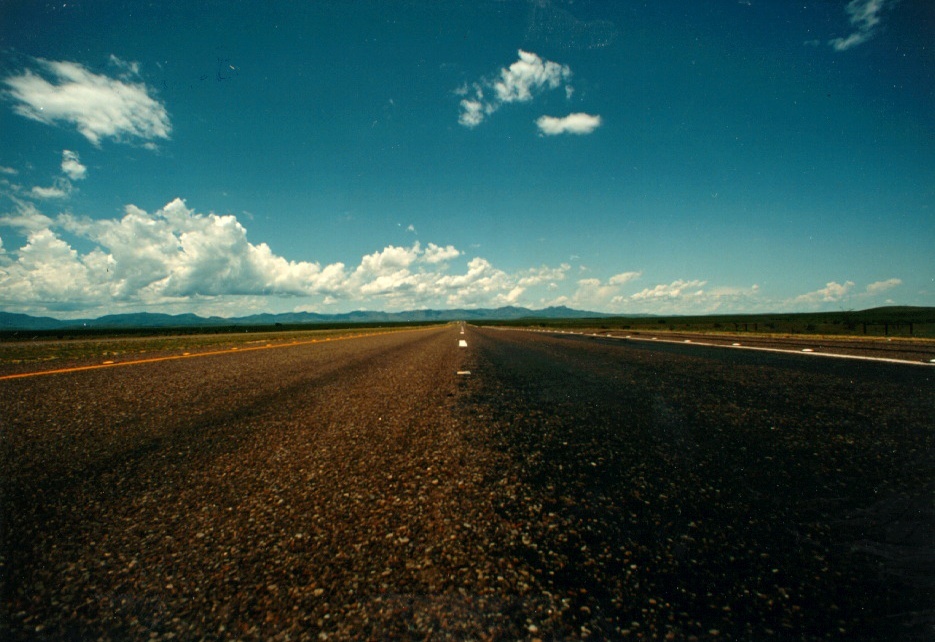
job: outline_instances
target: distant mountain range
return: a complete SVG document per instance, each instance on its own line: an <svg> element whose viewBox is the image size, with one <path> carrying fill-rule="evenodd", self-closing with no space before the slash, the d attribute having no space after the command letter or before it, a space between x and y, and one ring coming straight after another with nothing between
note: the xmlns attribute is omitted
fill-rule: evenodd
<svg viewBox="0 0 935 642"><path fill-rule="evenodd" d="M468 321L491 320L512 320L528 318L551 319L597 318L611 316L606 314L576 310L562 306L536 310L510 306L491 309L418 310L399 312L361 311L338 314L322 314L303 312L273 314L267 313L233 318L213 317L203 317L193 314L172 315L157 313L137 313L108 315L92 319L61 320L49 317L37 317L24 314L0 312L0 330L38 331L43 330L64 330L81 328L96 329L167 328L215 327L222 326L262 326L343 323L391 323L463 320Z"/></svg>

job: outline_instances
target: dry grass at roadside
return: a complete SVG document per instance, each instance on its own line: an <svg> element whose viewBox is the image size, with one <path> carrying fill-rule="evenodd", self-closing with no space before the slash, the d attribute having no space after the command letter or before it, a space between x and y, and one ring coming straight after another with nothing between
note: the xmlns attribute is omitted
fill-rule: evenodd
<svg viewBox="0 0 935 642"><path fill-rule="evenodd" d="M340 337L366 333L398 331L403 328L362 328L352 329L307 330L278 332L235 332L218 334L175 335L163 336L75 338L58 340L8 341L0 342L0 373L5 373L47 367L57 367L67 364L81 364L108 361L128 361L136 359L175 354L192 353L246 346L276 344Z"/></svg>

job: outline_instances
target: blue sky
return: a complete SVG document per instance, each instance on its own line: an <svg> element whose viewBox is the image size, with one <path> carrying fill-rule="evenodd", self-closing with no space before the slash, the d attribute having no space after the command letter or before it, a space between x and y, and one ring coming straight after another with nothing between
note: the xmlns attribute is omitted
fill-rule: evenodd
<svg viewBox="0 0 935 642"><path fill-rule="evenodd" d="M561 305L604 312L673 314L859 309L881 305L935 305L935 5L924 0L637 2L482 0L467 2L37 2L4 0L0 8L0 309L65 318L144 310L229 316L260 312Z"/></svg>

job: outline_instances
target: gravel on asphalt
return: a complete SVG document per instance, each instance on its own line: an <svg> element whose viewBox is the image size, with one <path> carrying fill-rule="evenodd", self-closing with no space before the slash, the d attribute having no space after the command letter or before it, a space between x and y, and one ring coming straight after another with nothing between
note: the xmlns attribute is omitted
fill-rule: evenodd
<svg viewBox="0 0 935 642"><path fill-rule="evenodd" d="M468 349L458 349L456 325L347 341L0 382L3 409L0 502L0 637L7 639L577 639L590 638L730 639L923 639L932 633L932 453L935 389L929 370L880 364L817 363L801 357L624 345L605 340L468 329Z"/></svg>

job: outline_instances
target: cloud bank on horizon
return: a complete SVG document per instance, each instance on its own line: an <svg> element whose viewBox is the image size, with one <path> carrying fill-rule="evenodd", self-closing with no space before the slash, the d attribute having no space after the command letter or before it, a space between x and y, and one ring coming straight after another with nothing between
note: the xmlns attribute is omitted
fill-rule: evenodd
<svg viewBox="0 0 935 642"><path fill-rule="evenodd" d="M452 273L448 263L464 254L452 245L421 244L418 240L408 247L391 245L363 257L353 269L340 262L327 265L306 261L290 261L273 253L267 244L249 242L246 229L233 215L200 214L188 208L182 199L175 199L153 214L129 204L122 219L92 219L63 214L53 219L26 204L18 214L0 217L0 225L17 228L25 234L28 242L12 256L0 248L0 288L7 308L35 312L105 309L109 306L161 306L223 300L237 305L242 297L309 299L325 304L343 301L395 310L433 306L449 307L513 305L528 288L563 280L570 266L533 268L509 274L480 257L470 258L463 273ZM61 237L66 233L96 246L82 255Z"/></svg>
<svg viewBox="0 0 935 642"><path fill-rule="evenodd" d="M341 262L323 265L317 262L288 260L275 254L267 244L249 242L246 228L233 215L199 214L177 198L152 214L130 204L120 219L92 219L64 213L52 219L25 202L18 213L0 216L0 226L17 229L27 237L25 246L8 253L0 243L0 291L8 311L54 315L123 310L199 310L232 317L246 306L259 310L269 298L294 301L293 310L320 310L340 302L346 307L393 310L521 305L536 307L564 305L581 309L624 313L653 312L706 313L752 307L756 309L823 302L870 301L903 283L898 277L870 283L863 292L853 294L854 282L828 283L825 287L782 302L762 298L758 284L747 288L709 287L707 279L683 279L641 288L631 286L643 278L642 270L614 274L605 281L595 278L577 279L570 295L554 294L573 269L569 263L508 272L477 255L469 259L459 273L450 263L466 254L452 245L422 244L418 241L407 247L390 245L365 256L352 268ZM82 254L65 240L64 234L95 246Z"/></svg>
<svg viewBox="0 0 935 642"><path fill-rule="evenodd" d="M847 272L802 282L794 292L761 283L727 281L686 264L672 272L622 255L604 259L600 267L578 260L575 246L554 261L520 267L454 237L422 241L377 243L363 253L325 262L312 257L286 258L263 240L254 241L243 218L231 213L198 212L179 197L152 211L127 203L119 216L73 213L69 203L100 176L100 165L86 160L108 156L113 145L158 157L161 149L182 143L170 112L175 111L144 78L141 64L110 54L103 70L75 61L29 57L21 68L0 79L2 105L21 118L72 137L71 141L45 151L58 164L42 177L0 156L0 195L6 202L0 213L0 305L4 310L66 317L140 310L205 313L232 316L254 311L384 309L390 311L424 308L522 306L537 308L558 305L601 312L683 314L723 312L794 311L894 304L893 297L907 295L906 274L893 270L860 279ZM493 73L456 88L458 128L447 111L452 127L472 138L486 121L512 105L548 102L543 96L553 91L560 99L583 107L555 110L554 99L529 126L530 140L548 148L545 138L563 136L568 145L580 145L582 135L597 141L611 129L602 115L592 113L573 83L572 65L547 59L527 48L517 49L517 59ZM842 53L869 42L882 28L883 19L896 4L896 0L851 0L844 9L853 33L826 41L829 47ZM426 225L398 225L413 237ZM170 196L181 191L169 184L162 187Z"/></svg>

